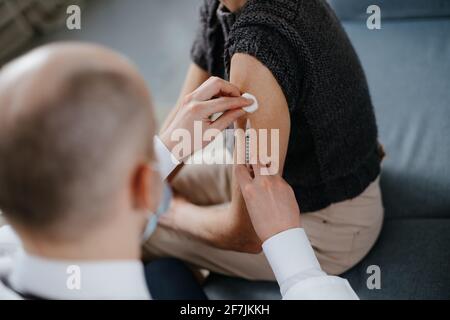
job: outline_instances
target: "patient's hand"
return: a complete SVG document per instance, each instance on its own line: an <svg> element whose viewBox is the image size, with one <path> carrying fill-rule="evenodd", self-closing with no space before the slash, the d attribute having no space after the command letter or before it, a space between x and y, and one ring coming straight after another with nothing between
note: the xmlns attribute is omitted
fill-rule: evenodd
<svg viewBox="0 0 450 320"><path fill-rule="evenodd" d="M237 216L231 212L229 206L221 205L204 207L195 205L180 197L176 197L173 201L169 212L162 216L160 220L161 225L176 231L181 232L198 239L220 249L251 253L259 253L261 250L261 242L254 229L248 216Z"/></svg>

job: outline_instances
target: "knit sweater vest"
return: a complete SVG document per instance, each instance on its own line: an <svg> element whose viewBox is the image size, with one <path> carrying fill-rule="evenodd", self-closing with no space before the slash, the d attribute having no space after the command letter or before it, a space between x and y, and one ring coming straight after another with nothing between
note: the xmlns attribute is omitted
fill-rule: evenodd
<svg viewBox="0 0 450 320"><path fill-rule="evenodd" d="M244 53L256 58L270 70L283 91L288 103L291 121L291 129L283 176L293 188L302 212L306 213L320 210L334 203L354 198L360 194L376 179L380 172L381 153L378 146L376 121L366 78L356 52L336 16L325 0L249 0L238 13L230 13L216 0L205 0L200 10L200 27L191 52L192 60L211 75L228 79L231 58L236 53Z"/></svg>

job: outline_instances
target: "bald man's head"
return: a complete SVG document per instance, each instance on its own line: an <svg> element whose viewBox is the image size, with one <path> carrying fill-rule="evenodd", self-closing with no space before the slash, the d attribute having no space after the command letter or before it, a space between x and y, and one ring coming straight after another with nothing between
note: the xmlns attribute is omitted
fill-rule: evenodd
<svg viewBox="0 0 450 320"><path fill-rule="evenodd" d="M130 179L131 172L138 163L152 158L152 139L154 132L153 114L149 95L143 80L127 60L105 48L92 45L74 43L46 46L32 52L6 66L0 73L0 208L11 222L30 229L39 230L56 230L63 224L90 226L101 220L108 208L109 202Z"/></svg>

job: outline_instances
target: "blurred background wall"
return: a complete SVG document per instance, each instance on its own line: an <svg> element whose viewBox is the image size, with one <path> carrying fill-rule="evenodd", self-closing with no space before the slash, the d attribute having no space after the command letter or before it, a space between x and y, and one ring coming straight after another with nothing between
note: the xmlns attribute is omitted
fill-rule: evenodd
<svg viewBox="0 0 450 320"><path fill-rule="evenodd" d="M190 47L197 27L199 7L201 0L0 0L0 64L3 64L18 55L39 45L56 41L72 40L96 42L112 48L128 56L139 68L151 89L158 117L161 121L177 99L190 60L189 55ZM72 4L80 5L82 9L81 30L68 30L65 24L67 7Z"/></svg>

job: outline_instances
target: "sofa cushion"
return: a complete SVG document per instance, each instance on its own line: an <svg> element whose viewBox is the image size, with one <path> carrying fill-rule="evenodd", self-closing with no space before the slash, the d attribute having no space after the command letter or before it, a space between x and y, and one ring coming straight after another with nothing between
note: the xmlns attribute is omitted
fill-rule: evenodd
<svg viewBox="0 0 450 320"><path fill-rule="evenodd" d="M386 150L387 157L383 164L381 183L387 217L450 217L450 58L450 19L436 19L434 20L392 21L383 22L381 30L368 30L363 22L353 21L344 24L361 60L367 76L377 117L380 139Z"/></svg>
<svg viewBox="0 0 450 320"><path fill-rule="evenodd" d="M343 275L350 283L361 299L450 299L450 252L449 248L450 240L450 219L399 219L386 222L378 243L364 260L364 261ZM381 272L381 290L369 290L366 283L368 278L367 269L369 265L379 265Z"/></svg>
<svg viewBox="0 0 450 320"><path fill-rule="evenodd" d="M379 240L367 257L358 265L342 276L348 279L354 289L361 299L450 299L450 252L448 248L450 241L450 219L395 219L386 222ZM208 280L205 287L208 297L212 299L280 299L279 287L274 283L266 282L254 282L217 275L212 275ZM366 282L369 276L366 269L372 265L380 266L381 284L381 289L368 290Z"/></svg>

